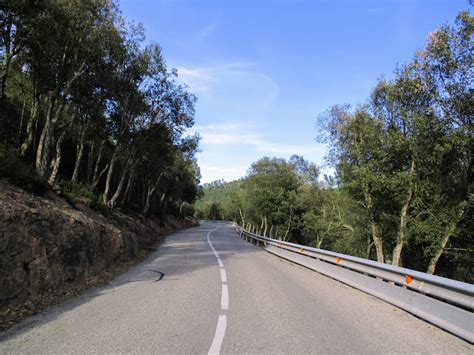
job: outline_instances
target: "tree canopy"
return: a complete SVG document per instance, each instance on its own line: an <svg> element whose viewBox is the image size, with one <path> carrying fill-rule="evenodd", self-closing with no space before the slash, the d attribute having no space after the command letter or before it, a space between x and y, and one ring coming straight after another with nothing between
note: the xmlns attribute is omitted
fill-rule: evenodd
<svg viewBox="0 0 474 355"><path fill-rule="evenodd" d="M115 2L107 0L72 0L30 1L16 0L3 2L1 6L1 91L2 165L25 164L33 167L35 174L55 189L72 191L74 185L90 191L97 197L95 202L111 207L119 205L141 211L145 216L152 212L163 213L170 210L189 211L184 205L193 203L198 195L199 171L195 157L198 146L198 136L187 136L185 131L194 124L194 106L196 99L185 87L178 83L176 70L168 69L159 44L145 45L143 27L129 24L122 18ZM3 168L2 175L8 175L8 168Z"/></svg>
<svg viewBox="0 0 474 355"><path fill-rule="evenodd" d="M473 282L474 239L472 234L473 180L473 85L473 43L474 19L467 11L459 14L454 24L441 26L430 34L426 46L415 54L412 60L396 69L391 80L378 80L367 102L357 105L336 105L327 109L317 120L319 131L318 140L329 144L328 162L337 170L333 178L320 179L315 165L298 156L289 159L263 158L251 166L247 175L227 199L228 203L222 204L211 198L207 204L217 203L220 218L233 219L249 230L263 235L378 260L384 262ZM209 188L204 188L204 199L208 198ZM207 210L199 208L201 215L206 216Z"/></svg>

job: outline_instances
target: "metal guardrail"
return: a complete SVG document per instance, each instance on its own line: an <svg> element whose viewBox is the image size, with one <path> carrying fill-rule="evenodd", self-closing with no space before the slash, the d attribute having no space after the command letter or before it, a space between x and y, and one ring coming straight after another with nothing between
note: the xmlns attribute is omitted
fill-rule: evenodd
<svg viewBox="0 0 474 355"><path fill-rule="evenodd" d="M233 226L242 238L264 248L266 251L335 279L383 300L409 312L469 342L474 344L474 285L462 282L370 260L265 237L254 234L243 229L237 224L232 222Z"/></svg>

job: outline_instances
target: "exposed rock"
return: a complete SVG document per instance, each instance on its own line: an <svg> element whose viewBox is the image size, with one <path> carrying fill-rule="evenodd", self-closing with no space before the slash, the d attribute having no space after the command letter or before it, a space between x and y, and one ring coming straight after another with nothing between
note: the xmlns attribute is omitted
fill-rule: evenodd
<svg viewBox="0 0 474 355"><path fill-rule="evenodd" d="M36 308L34 304L32 303L34 302L28 301L26 302L25 303L25 308L31 311L34 311Z"/></svg>
<svg viewBox="0 0 474 355"><path fill-rule="evenodd" d="M153 250L154 246L163 235L193 223L173 220L164 228L160 228L156 220L127 215L116 208L113 217L106 218L78 202L75 209L62 199L52 193L47 197L40 197L33 195L0 180L0 314L6 315L1 317L0 330L11 324L11 317L20 318L26 314L30 314L62 300L89 286L106 281L131 264L142 259Z"/></svg>

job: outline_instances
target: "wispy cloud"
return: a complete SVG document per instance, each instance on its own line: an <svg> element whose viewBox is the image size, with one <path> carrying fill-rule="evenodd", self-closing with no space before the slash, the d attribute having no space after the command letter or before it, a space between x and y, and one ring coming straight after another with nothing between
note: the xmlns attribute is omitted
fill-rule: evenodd
<svg viewBox="0 0 474 355"><path fill-rule="evenodd" d="M203 171L204 169L207 173L211 172L213 173L226 174L241 174L242 171L245 167L242 169L242 167L227 167L208 165L204 165L204 164L200 166Z"/></svg>
<svg viewBox="0 0 474 355"><path fill-rule="evenodd" d="M214 78L204 69L194 68L196 69L187 68L183 67L179 67L178 69L177 67L178 73L180 78L185 81L188 80L212 81Z"/></svg>
<svg viewBox="0 0 474 355"><path fill-rule="evenodd" d="M216 81L215 77L207 70L203 68L194 68L178 67L177 70L179 79L191 89L195 94L200 95L208 95L211 89L212 83Z"/></svg>
<svg viewBox="0 0 474 355"><path fill-rule="evenodd" d="M235 95L235 99L241 102L250 100L257 102L261 105L269 105L279 94L280 90L276 82L263 72L259 70L257 63L238 61L209 66L193 67L181 66L177 67L178 75L179 79L189 87L191 92L201 97L216 99L225 93L227 98L230 91Z"/></svg>
<svg viewBox="0 0 474 355"><path fill-rule="evenodd" d="M215 23L210 23L198 31L197 36L199 40L204 40L210 36L214 33L217 27L217 24Z"/></svg>
<svg viewBox="0 0 474 355"><path fill-rule="evenodd" d="M293 154L310 154L314 153L319 155L323 155L326 149L325 145L316 144L306 145L296 145L272 142L266 138L263 134L259 133L257 128L252 123L242 122L225 122L225 123L196 126L192 129L191 133L200 133L203 145L241 145L252 146L260 152L270 154L292 155Z"/></svg>
<svg viewBox="0 0 474 355"><path fill-rule="evenodd" d="M262 152L266 152L276 154L294 154L301 155L315 153L324 153L325 147L321 147L319 144L314 144L310 146L300 145L281 144L266 142L262 144L257 145L257 149Z"/></svg>
<svg viewBox="0 0 474 355"><path fill-rule="evenodd" d="M322 167L323 157L326 152L327 146L322 144L317 144L312 142L308 144L290 144L272 141L256 124L250 121L229 121L204 125L197 125L188 133L198 133L202 136L201 146L206 154L199 158L202 176L202 182L209 182L214 180L223 179L229 181L237 179L244 176L251 163L255 161L260 157L265 155L287 158L295 154L304 156L308 159L314 161ZM235 156L231 159L223 158L226 154L233 154L238 151L240 155ZM327 169L322 172L333 175L333 171ZM248 151L254 151L253 154Z"/></svg>

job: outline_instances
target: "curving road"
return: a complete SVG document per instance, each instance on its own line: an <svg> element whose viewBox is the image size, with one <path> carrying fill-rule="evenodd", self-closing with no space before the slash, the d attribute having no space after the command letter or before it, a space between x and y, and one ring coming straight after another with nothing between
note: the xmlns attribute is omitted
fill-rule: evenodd
<svg viewBox="0 0 474 355"><path fill-rule="evenodd" d="M239 239L228 223L205 223L200 226L171 235L147 260L104 287L91 290L19 325L0 335L0 354L17 353L128 353L233 354L388 353L473 353L474 347L460 339L373 297L309 270L280 259Z"/></svg>

